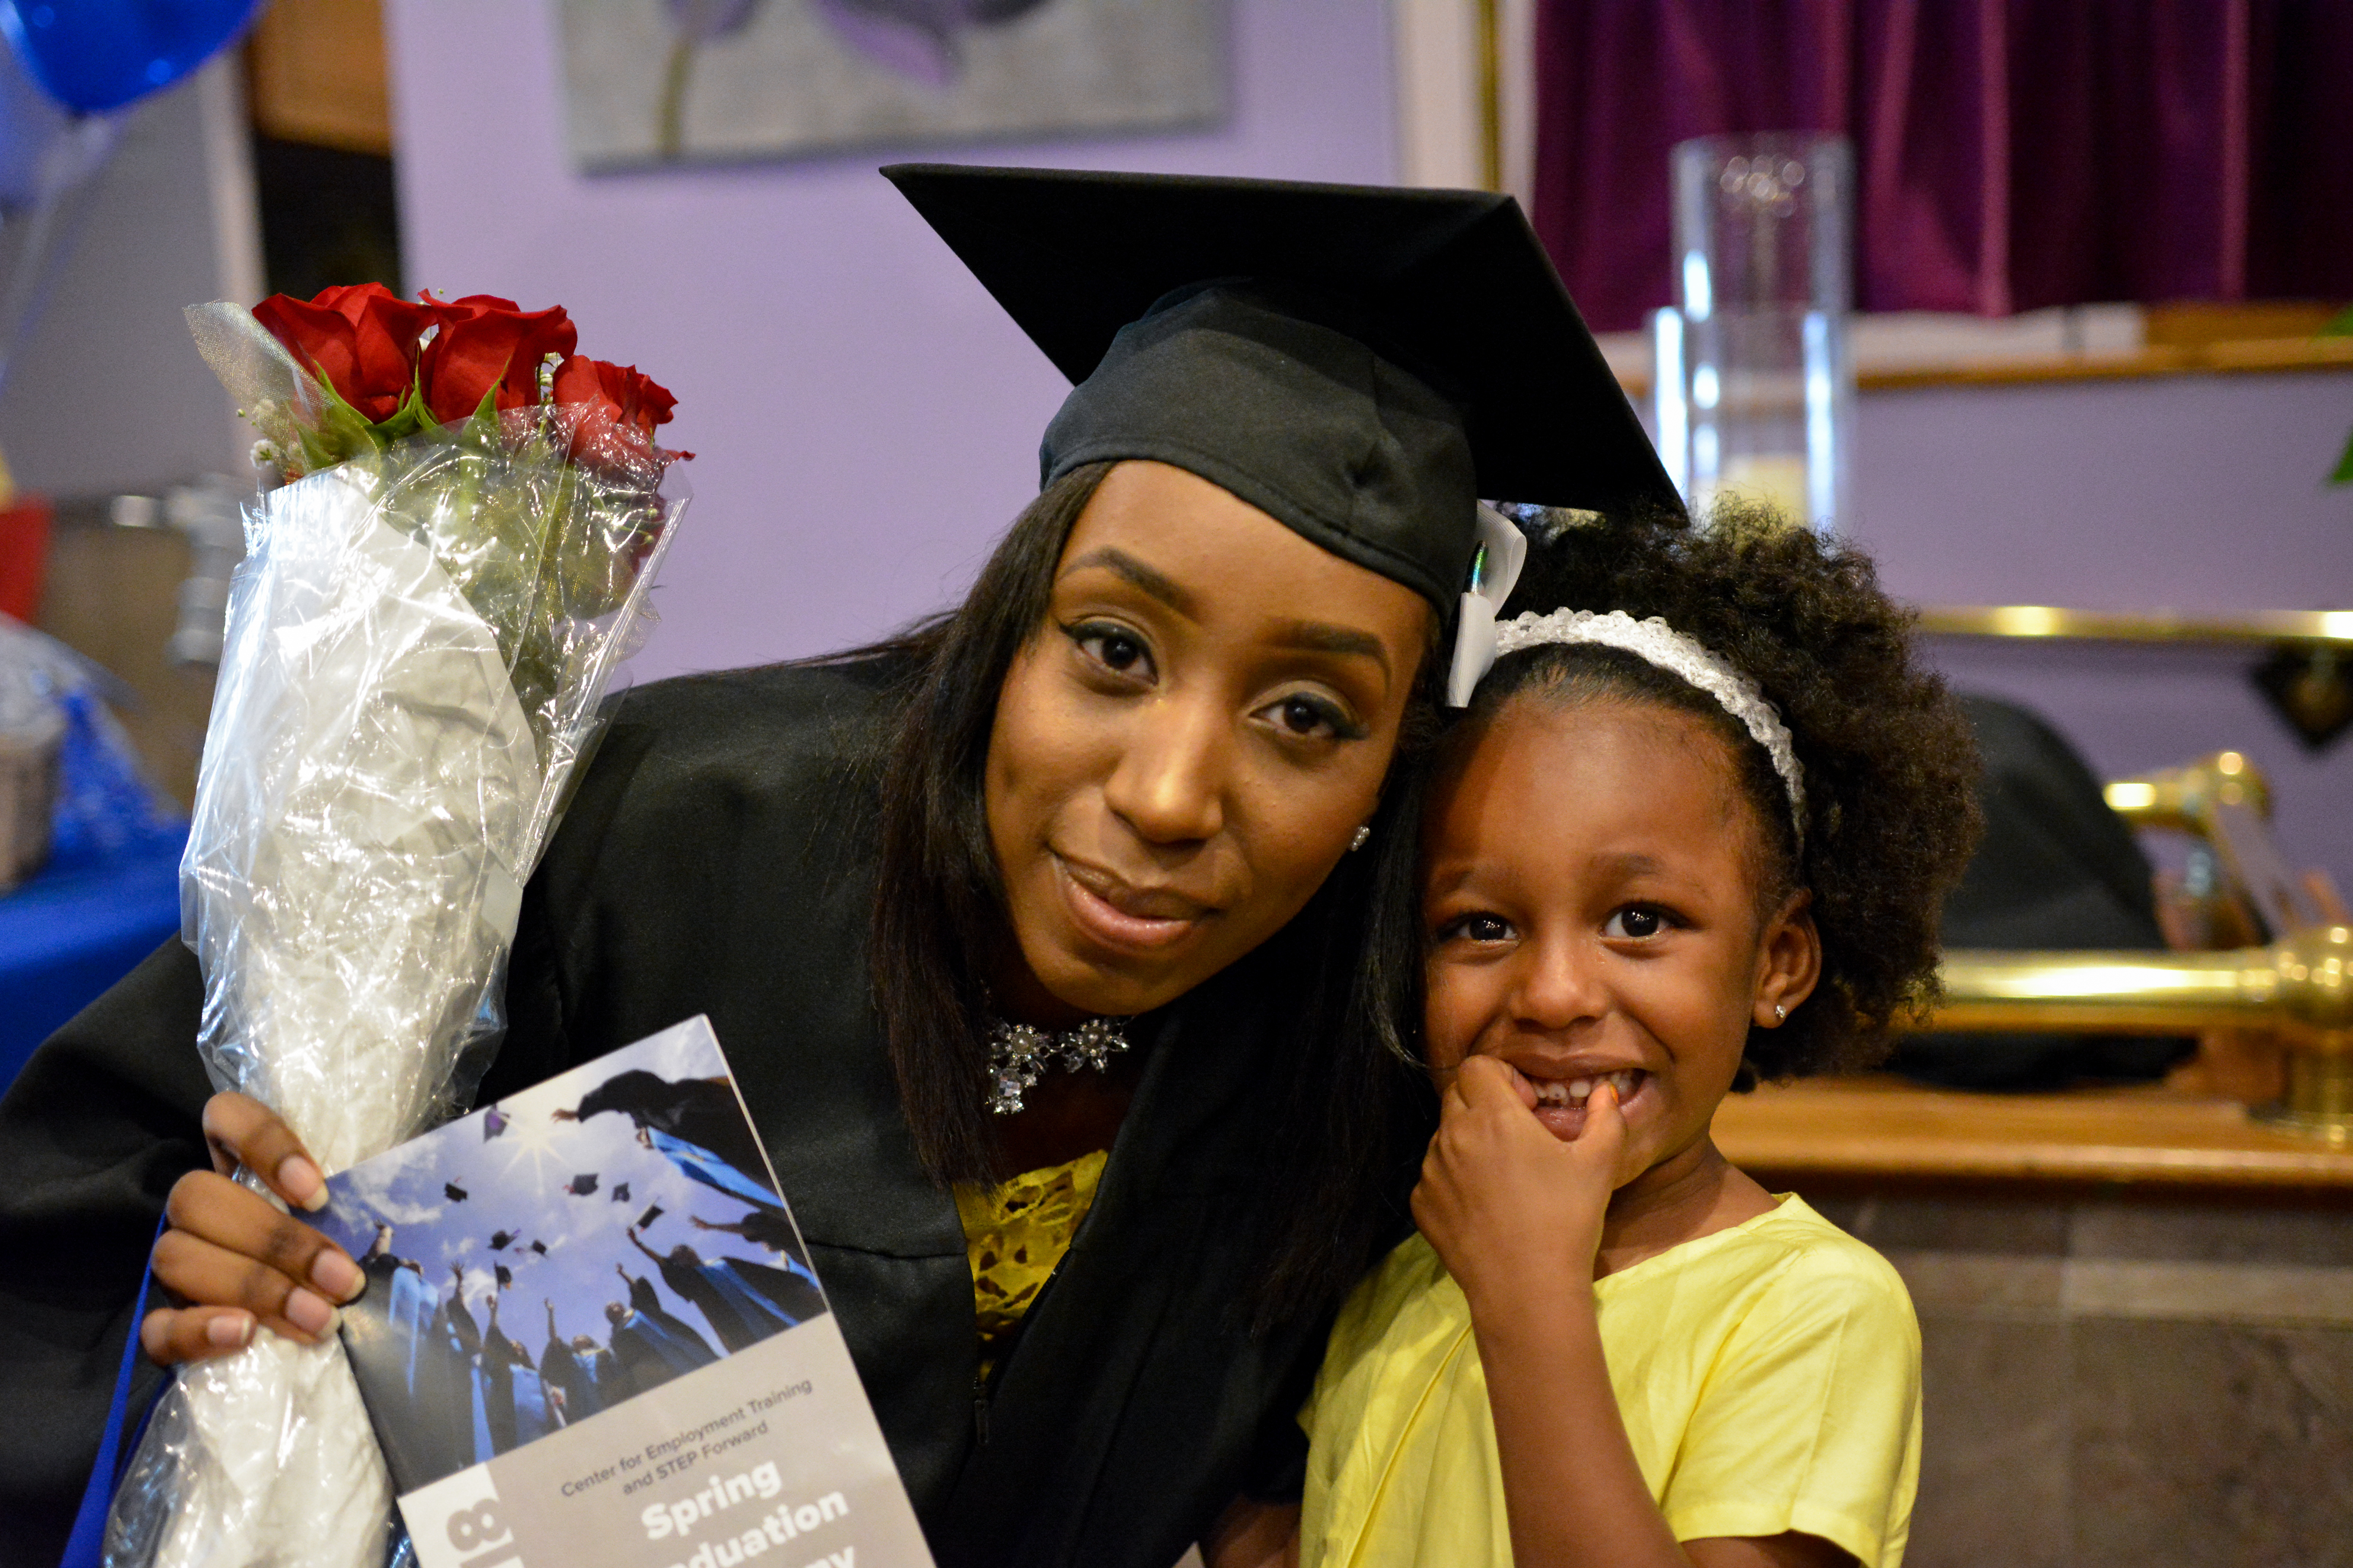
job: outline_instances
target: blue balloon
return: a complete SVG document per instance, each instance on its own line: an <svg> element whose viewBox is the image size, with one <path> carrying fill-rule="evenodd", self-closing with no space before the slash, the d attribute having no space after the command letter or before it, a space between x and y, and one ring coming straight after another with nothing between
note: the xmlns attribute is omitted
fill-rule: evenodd
<svg viewBox="0 0 2353 1568"><path fill-rule="evenodd" d="M240 34L263 0L0 0L0 28L40 88L70 110L88 113L107 112L179 81Z"/></svg>

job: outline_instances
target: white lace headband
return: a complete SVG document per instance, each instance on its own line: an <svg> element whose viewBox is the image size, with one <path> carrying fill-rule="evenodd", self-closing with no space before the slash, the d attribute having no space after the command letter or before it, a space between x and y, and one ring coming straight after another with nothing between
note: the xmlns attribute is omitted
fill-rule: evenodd
<svg viewBox="0 0 2353 1568"><path fill-rule="evenodd" d="M1802 773L1788 730L1756 682L1703 645L1654 616L1638 622L1623 611L1559 610L1546 615L1525 614L1494 627L1486 668L1504 655L1538 646L1588 644L1619 648L1675 676L1713 698L1764 748L1787 791L1795 837L1802 851L1806 816ZM1487 672L1484 667L1470 677L1470 689ZM1467 705L1468 687L1453 706Z"/></svg>
<svg viewBox="0 0 2353 1568"><path fill-rule="evenodd" d="M1502 655L1546 645L1594 644L1620 648L1676 676L1715 699L1765 749L1788 794L1795 840L1802 852L1806 815L1802 772L1788 731L1757 684L1719 656L1655 616L1638 622L1622 611L1558 610L1541 616L1529 612L1499 626L1495 614L1511 594L1524 567L1527 537L1504 515L1482 502L1476 515L1476 545L1468 588L1461 597L1446 696L1449 707L1467 707L1477 686Z"/></svg>

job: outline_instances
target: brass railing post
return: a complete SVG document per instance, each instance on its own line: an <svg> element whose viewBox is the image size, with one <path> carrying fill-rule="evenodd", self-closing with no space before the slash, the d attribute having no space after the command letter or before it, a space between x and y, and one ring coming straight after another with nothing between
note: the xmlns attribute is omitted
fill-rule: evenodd
<svg viewBox="0 0 2353 1568"><path fill-rule="evenodd" d="M2252 1112L2270 1125L2353 1142L2353 926L2310 927L2270 946L2209 952L1947 951L1941 969L1946 999L1924 1027L1932 1032L2033 1030L2092 1033L2196 1033L2213 1028L2261 1029L2274 1034L2286 1053L2286 1093L2282 1100Z"/></svg>

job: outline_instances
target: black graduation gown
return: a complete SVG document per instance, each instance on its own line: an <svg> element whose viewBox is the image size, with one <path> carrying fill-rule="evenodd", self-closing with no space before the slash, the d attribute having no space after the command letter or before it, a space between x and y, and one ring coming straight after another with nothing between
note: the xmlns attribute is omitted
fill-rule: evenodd
<svg viewBox="0 0 2353 1568"><path fill-rule="evenodd" d="M674 1294L696 1310L728 1354L739 1353L791 1324L794 1321L781 1310L750 1291L723 1266L707 1261L691 1265L666 1256L659 1265L662 1279Z"/></svg>
<svg viewBox="0 0 2353 1568"><path fill-rule="evenodd" d="M704 1342L676 1319L658 1319L641 1310L634 1313L610 1331L611 1354L618 1367L622 1391L616 1398L649 1390L718 1359Z"/></svg>
<svg viewBox="0 0 2353 1568"><path fill-rule="evenodd" d="M698 1331L666 1310L659 1291L654 1288L650 1276L626 1276L630 1305L638 1318L649 1322L672 1340L673 1345L691 1358L691 1366L699 1366L719 1359L721 1354Z"/></svg>
<svg viewBox="0 0 2353 1568"><path fill-rule="evenodd" d="M872 664L685 677L628 694L528 891L510 973L510 1032L482 1093L495 1099L700 1013L712 1017L943 1568L1006 1563L1167 1568L1239 1490L1266 1487L1296 1458L1292 1415L1314 1373L1323 1322L1253 1336L1240 1319L1256 1255L1238 1219L1262 1201L1263 1152L1281 1136L1259 1068L1274 1047L1246 985L1217 981L1134 1031L1148 1058L1086 1225L983 1397L976 1400L977 1339L965 1246L952 1199L923 1177L901 1114L869 995L864 942L873 883L871 786L856 763L887 725L888 668ZM0 1563L50 1562L95 1447L141 1265L171 1181L205 1160L196 1117L208 1089L192 1048L202 990L193 957L170 944L42 1047L0 1107Z"/></svg>
<svg viewBox="0 0 2353 1568"><path fill-rule="evenodd" d="M614 1111L627 1116L638 1127L657 1130L704 1148L757 1181L763 1180L759 1150L746 1142L733 1092L723 1083L708 1080L672 1082L647 1070L633 1070L615 1076L584 1096L575 1111L583 1119Z"/></svg>
<svg viewBox="0 0 2353 1568"><path fill-rule="evenodd" d="M719 1259L720 1266L729 1271L743 1287L757 1294L796 1324L821 1314L828 1309L813 1274L786 1252L780 1266L732 1256Z"/></svg>
<svg viewBox="0 0 2353 1568"><path fill-rule="evenodd" d="M732 1223L732 1233L758 1247L798 1261L798 1245L789 1222L783 1211L765 1205L748 1207L740 1220Z"/></svg>
<svg viewBox="0 0 2353 1568"><path fill-rule="evenodd" d="M610 1349L597 1348L583 1354L565 1342L551 1337L538 1364L543 1384L551 1390L562 1390L565 1425L574 1425L599 1413L608 1401L620 1373Z"/></svg>

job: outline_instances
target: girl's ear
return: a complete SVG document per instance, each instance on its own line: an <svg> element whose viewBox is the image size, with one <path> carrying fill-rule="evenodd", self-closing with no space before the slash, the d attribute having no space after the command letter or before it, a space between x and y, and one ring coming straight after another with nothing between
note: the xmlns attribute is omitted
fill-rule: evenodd
<svg viewBox="0 0 2353 1568"><path fill-rule="evenodd" d="M1822 954L1820 939L1810 912L1810 891L1799 889L1768 920L1759 941L1756 983L1753 993L1752 1019L1758 1027L1778 1028L1812 992L1820 979Z"/></svg>

